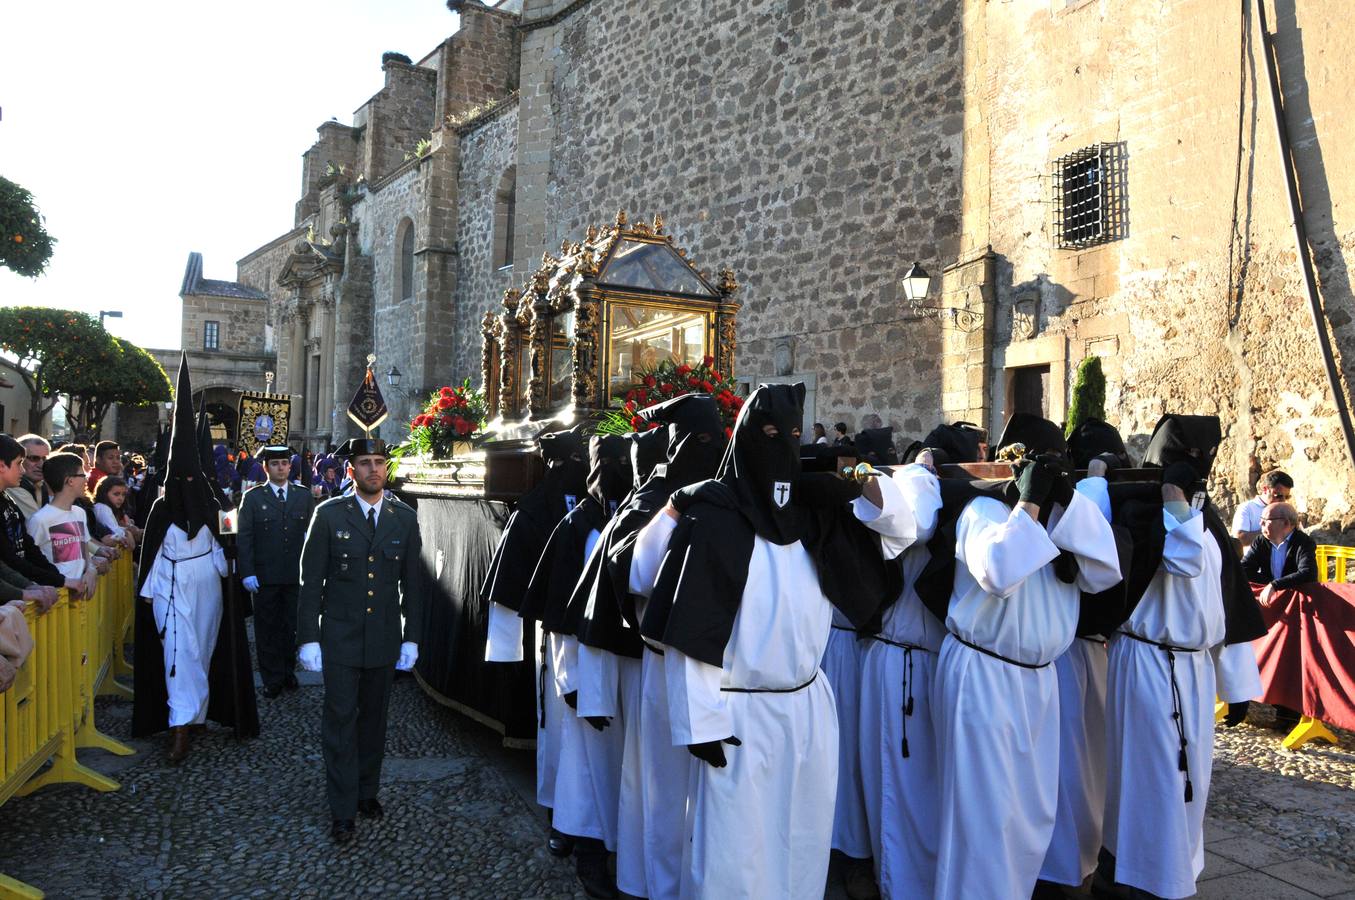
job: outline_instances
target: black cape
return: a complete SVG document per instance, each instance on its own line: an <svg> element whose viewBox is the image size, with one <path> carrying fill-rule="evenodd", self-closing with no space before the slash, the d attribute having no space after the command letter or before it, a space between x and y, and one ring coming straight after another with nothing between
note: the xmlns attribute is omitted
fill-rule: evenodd
<svg viewBox="0 0 1355 900"><path fill-rule="evenodd" d="M260 731L253 675L245 624L246 602L236 589L236 578L222 578L222 620L209 668L209 692L208 719L233 729L237 738L256 737ZM140 737L163 731L168 727L168 698L162 640L155 623L152 604L139 597L171 522L164 499L159 497L151 507L140 553L135 616L133 737ZM207 523L215 535L214 523Z"/></svg>
<svg viewBox="0 0 1355 900"><path fill-rule="evenodd" d="M573 628L567 625L569 600L584 568L588 535L593 531L600 531L607 521L602 506L591 496L585 496L554 528L538 561L522 600L518 614L524 619L541 622L545 632L573 634Z"/></svg>
<svg viewBox="0 0 1355 900"><path fill-rule="evenodd" d="M563 466L548 468L543 480L522 496L508 519L481 589L482 603L496 603L514 611L520 611L533 574L554 528L586 494L581 471Z"/></svg>
<svg viewBox="0 0 1355 900"><path fill-rule="evenodd" d="M684 511L672 535L641 625L641 634L708 664L720 667L743 594L756 534L735 493L723 482L712 479L677 493L688 495L680 507ZM883 558L879 536L870 530L844 504L836 508L809 508L802 542L817 570L820 589L856 628L867 629L884 604L897 598L903 586L898 563Z"/></svg>

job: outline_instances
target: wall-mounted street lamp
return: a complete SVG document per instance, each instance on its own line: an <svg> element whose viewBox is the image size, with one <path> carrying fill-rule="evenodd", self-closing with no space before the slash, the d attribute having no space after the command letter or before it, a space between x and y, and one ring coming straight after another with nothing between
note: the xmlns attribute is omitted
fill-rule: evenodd
<svg viewBox="0 0 1355 900"><path fill-rule="evenodd" d="M115 310L101 310L99 313L100 324L103 328L105 318L123 318L123 312Z"/></svg>
<svg viewBox="0 0 1355 900"><path fill-rule="evenodd" d="M275 373L272 371L265 371L265 394L271 394L273 383L275 379Z"/></svg>
<svg viewBox="0 0 1355 900"><path fill-rule="evenodd" d="M932 278L919 262L915 262L904 274L901 282L903 293L910 311L920 316L935 319L944 327L948 327L970 334L983 326L983 311L970 309L963 307L945 307L939 303L929 303L927 299L930 291Z"/></svg>
<svg viewBox="0 0 1355 900"><path fill-rule="evenodd" d="M396 365L392 365L386 376L389 386L393 388L398 388L401 382L402 374Z"/></svg>

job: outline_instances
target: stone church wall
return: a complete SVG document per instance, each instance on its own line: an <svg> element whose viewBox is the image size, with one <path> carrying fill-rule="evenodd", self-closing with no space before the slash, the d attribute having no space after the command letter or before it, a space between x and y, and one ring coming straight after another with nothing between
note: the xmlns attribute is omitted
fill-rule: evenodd
<svg viewBox="0 0 1355 900"><path fill-rule="evenodd" d="M496 197L505 175L516 163L518 119L516 108L506 111L461 139L458 199L458 270L455 312L459 336L450 368L450 377L457 380L469 376L476 385L480 382L481 351L479 337L479 323L485 311L501 309L500 300L504 291L529 277L539 256L534 259L514 259L511 266L501 268L495 258L496 234Z"/></svg>
<svg viewBox="0 0 1355 900"><path fill-rule="evenodd" d="M1238 6L1195 0L1170 5L1082 3L1052 12L1045 6L970 2L967 26L968 83L975 88L967 118L965 235L968 248L991 243L997 255L995 346L990 401L998 419L1006 401L1006 366L1051 363L1050 390L1062 395L1083 355L1100 354L1108 374L1107 413L1139 450L1163 412L1219 414L1226 438L1215 466L1215 495L1227 506L1248 497L1260 472L1281 466L1297 479L1296 496L1310 526L1337 530L1355 525L1355 484L1325 376L1298 268L1264 65L1254 23L1243 26ZM1355 39L1355 24L1316 6L1282 2L1271 7L1289 123L1318 279L1348 384L1355 344L1348 270L1355 251L1355 132L1347 113L1355 69L1344 49ZM1051 162L1064 154L1097 142L1121 144L1127 161L1127 233L1122 240L1083 250L1055 250L1052 229ZM1038 331L1029 338L1013 337L1012 308L1029 297L1038 305ZM1242 33L1258 43L1244 54Z"/></svg>
<svg viewBox="0 0 1355 900"><path fill-rule="evenodd" d="M582 235L588 224L610 222L619 207L640 218L660 213L700 268L733 268L742 286L737 374L758 378L787 369L817 378L815 420L860 426L863 416L876 412L905 435L931 428L940 412L936 325L904 313L897 280L915 259L937 270L958 251L963 113L960 16L957 0L875 4L770 0L725 4L646 2L527 3L525 19L566 13L556 24L526 30L522 46L517 257L530 259Z"/></svg>

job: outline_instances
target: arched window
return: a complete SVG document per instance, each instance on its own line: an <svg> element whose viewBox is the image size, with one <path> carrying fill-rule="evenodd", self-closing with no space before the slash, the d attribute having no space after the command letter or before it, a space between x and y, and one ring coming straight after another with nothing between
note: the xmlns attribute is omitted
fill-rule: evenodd
<svg viewBox="0 0 1355 900"><path fill-rule="evenodd" d="M495 196L494 235L492 266L497 269L511 267L513 263L514 228L516 185L516 166L510 166L501 177Z"/></svg>
<svg viewBox="0 0 1355 900"><path fill-rule="evenodd" d="M410 299L414 296L414 264L415 230L412 223L409 219L404 219L401 223L397 231L399 247L399 264L397 274L397 298L401 300Z"/></svg>

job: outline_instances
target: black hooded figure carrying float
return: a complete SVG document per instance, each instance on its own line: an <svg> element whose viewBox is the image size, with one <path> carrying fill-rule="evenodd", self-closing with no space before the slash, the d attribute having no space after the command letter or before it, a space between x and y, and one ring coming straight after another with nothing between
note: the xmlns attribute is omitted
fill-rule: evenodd
<svg viewBox="0 0 1355 900"><path fill-rule="evenodd" d="M172 727L175 731L171 759L176 762L188 752L192 726L201 725L204 717L233 728L237 738L257 736L259 724L242 606L229 582L224 554L217 539L219 505L200 462L186 355L180 358L170 450L162 478L164 494L151 505L140 553L136 603L134 736L146 736Z"/></svg>
<svg viewBox="0 0 1355 900"><path fill-rule="evenodd" d="M743 406L715 477L674 493L667 510L639 535L634 553L636 585L653 584L641 623L642 636L662 647L671 718L671 739L703 763L692 769L689 837L693 869L682 877L698 893L713 891L734 895L800 897L822 890L827 871L837 785L838 733L833 692L820 670L836 607L858 628L870 621L884 601L898 596L897 566L887 559L881 537L901 538L902 492L889 478L852 481L827 473L801 473L797 431L803 420L804 385L759 385ZM796 822L792 830L765 828L766 822Z"/></svg>

